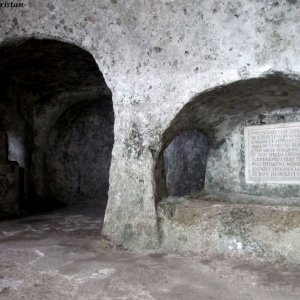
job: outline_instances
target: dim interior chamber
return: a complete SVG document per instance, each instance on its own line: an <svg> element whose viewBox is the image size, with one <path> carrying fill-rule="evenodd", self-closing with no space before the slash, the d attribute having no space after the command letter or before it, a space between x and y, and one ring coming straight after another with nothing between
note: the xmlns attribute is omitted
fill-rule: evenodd
<svg viewBox="0 0 300 300"><path fill-rule="evenodd" d="M2 163L15 162L23 172L20 179L23 184L22 189L18 189L14 200L7 200L5 195L1 198L1 202L13 201L17 203L16 207L4 215L18 215L20 210L24 213L38 211L43 211L62 206L81 203L88 203L105 207L107 199L109 172L114 135L113 131L114 117L111 92L107 86L95 60L90 53L72 44L48 39L30 39L5 45L0 50L0 101L1 131L7 135L7 159L2 159ZM17 189L12 184L8 189Z"/></svg>

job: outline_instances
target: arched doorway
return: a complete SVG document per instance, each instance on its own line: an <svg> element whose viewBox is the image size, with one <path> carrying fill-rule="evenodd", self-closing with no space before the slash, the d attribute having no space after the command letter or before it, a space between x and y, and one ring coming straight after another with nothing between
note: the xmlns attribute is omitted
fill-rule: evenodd
<svg viewBox="0 0 300 300"><path fill-rule="evenodd" d="M83 49L71 44L49 39L30 39L7 45L0 49L0 94L1 98L0 111L2 121L1 128L8 135L8 160L17 162L24 171L24 187L17 199L21 212L25 214L45 211L62 206L81 203L102 206L104 211L107 200L107 196L109 172L113 142L113 128L114 118L111 93L92 55Z"/></svg>

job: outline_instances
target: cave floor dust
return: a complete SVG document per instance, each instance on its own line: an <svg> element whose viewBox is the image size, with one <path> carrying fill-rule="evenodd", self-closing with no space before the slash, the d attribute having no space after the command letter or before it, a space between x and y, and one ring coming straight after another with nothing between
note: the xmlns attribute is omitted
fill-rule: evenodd
<svg viewBox="0 0 300 300"><path fill-rule="evenodd" d="M97 209L90 207L83 208L79 206L62 209L45 214L0 222L0 299L71 299L132 300L139 299L143 300L206 299L273 299L300 299L300 267L271 264L254 258L247 259L217 256L211 256L207 254L198 255L193 253L167 253L160 251L134 252L126 251L118 247L113 247L105 240L100 235L103 218L101 218L101 208Z"/></svg>

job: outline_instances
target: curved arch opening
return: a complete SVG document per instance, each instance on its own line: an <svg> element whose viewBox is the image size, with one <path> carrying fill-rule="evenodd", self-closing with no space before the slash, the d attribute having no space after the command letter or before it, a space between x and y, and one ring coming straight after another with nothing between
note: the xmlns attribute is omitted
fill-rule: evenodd
<svg viewBox="0 0 300 300"><path fill-rule="evenodd" d="M300 90L300 84L299 80L280 73L274 73L264 77L239 81L204 92L195 97L181 109L162 136L162 149L158 157L155 168L156 198L157 203L165 200L174 202L180 198L174 198L168 187L168 178L167 173L170 167L163 158L168 152L168 145L174 143L176 138L184 132L200 131L207 137L209 149L205 171L199 167L190 181L191 186L194 179L198 181L198 191L193 190L184 194L186 199L191 198L220 201L265 204L299 205L300 185L296 184L259 182L251 183L247 182L245 176L245 147L244 130L247 126L300 122L300 106L299 102ZM197 151L190 146L186 140L181 140L180 149L188 148L191 156L197 156L195 161L199 163L202 159ZM173 162L173 168L183 163L179 156ZM205 172L204 186L201 183L201 173ZM188 164L184 164L187 169ZM177 183L178 188L181 183Z"/></svg>
<svg viewBox="0 0 300 300"><path fill-rule="evenodd" d="M14 163L15 167L10 173L3 171L4 176L11 179L14 183L2 188L10 190L0 198L0 217L9 217L22 214L24 215L51 210L59 207L77 204L97 206L104 213L108 197L107 193L108 189L109 173L114 136L113 129L114 117L111 93L92 55L79 47L68 43L50 39L36 39L32 38L3 46L0 50L0 100L1 132L7 135L7 141L3 142L7 146L6 158L2 158L0 163L4 166Z"/></svg>

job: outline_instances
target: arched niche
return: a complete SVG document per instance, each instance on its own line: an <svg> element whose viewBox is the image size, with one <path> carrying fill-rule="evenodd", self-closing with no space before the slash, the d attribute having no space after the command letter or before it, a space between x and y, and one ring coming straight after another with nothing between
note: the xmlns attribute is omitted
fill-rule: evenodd
<svg viewBox="0 0 300 300"><path fill-rule="evenodd" d="M300 83L298 79L281 73L273 73L263 77L239 81L204 92L196 96L180 110L162 136L162 147L157 159L155 168L156 198L157 203L165 199L172 201L177 200L168 192L166 177L166 166L164 160L166 149L173 139L185 132L196 131L203 133L207 138L209 146L209 151L205 173L205 181L203 189L199 188L198 193L193 192L188 195L199 199L238 202L269 204L299 205L300 189L300 184L262 183L247 183L245 179L245 152L244 127L257 125L300 122Z"/></svg>

